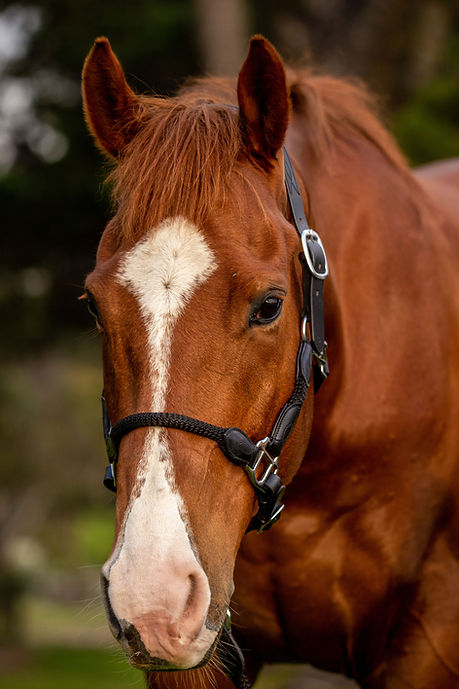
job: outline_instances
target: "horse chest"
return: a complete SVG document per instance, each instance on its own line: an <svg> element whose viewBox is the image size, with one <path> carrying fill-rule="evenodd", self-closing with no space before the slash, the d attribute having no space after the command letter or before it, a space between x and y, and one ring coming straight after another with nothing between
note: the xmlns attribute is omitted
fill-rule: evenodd
<svg viewBox="0 0 459 689"><path fill-rule="evenodd" d="M394 574L388 562L385 550L369 532L358 512L351 512L329 524L311 511L296 509L290 516L286 510L283 523L261 540L252 535L243 543L236 565L236 587L235 608L240 614L242 642L254 649L269 662L308 662L327 670L351 674L355 656L364 657L370 668L381 654L396 606L396 599L391 588Z"/></svg>

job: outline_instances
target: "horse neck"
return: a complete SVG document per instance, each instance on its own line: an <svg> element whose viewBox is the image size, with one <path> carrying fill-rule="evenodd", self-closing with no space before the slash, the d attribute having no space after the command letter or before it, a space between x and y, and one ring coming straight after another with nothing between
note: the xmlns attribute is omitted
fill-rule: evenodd
<svg viewBox="0 0 459 689"><path fill-rule="evenodd" d="M425 326L436 321L435 308L427 292L432 288L428 280L415 281L414 276L428 275L433 251L431 235L432 219L428 204L408 168L397 168L372 144L363 140L353 147L343 144L328 161L315 160L309 153L306 142L298 146L300 139L296 136L296 154L309 202L310 223L321 235L329 257L330 275L326 289L326 336L329 346L331 376L316 399L315 433L327 438L327 445L335 444L352 452L364 445L380 443L392 421L398 416L398 423L413 423L406 405L401 400L407 389L422 400L429 385L436 387L430 359L432 351L418 346L425 336ZM418 304L423 304L423 319L419 318Z"/></svg>

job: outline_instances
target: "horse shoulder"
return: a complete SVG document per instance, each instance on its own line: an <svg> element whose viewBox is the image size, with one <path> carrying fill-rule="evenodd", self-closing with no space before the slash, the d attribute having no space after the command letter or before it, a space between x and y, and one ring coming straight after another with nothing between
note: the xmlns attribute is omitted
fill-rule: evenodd
<svg viewBox="0 0 459 689"><path fill-rule="evenodd" d="M421 186L427 193L434 205L436 216L440 221L445 217L452 243L456 245L456 249L459 251L459 158L454 158L430 163L416 168L413 171L417 179Z"/></svg>
<svg viewBox="0 0 459 689"><path fill-rule="evenodd" d="M432 162L418 167L413 170L418 179L422 181L429 181L429 180L441 182L452 186L459 190L459 157L450 159Z"/></svg>

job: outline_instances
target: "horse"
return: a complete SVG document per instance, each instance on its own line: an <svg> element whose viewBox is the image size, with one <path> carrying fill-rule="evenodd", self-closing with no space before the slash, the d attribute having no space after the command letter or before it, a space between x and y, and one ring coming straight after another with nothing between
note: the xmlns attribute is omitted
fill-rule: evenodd
<svg viewBox="0 0 459 689"><path fill-rule="evenodd" d="M145 672L148 687L232 687L234 680L225 668L225 647L244 649L248 680L254 681L264 663L305 663L352 678L363 689L451 689L459 687L459 520L458 516L459 376L459 161L449 160L412 170L380 119L373 99L360 84L286 66L270 42L255 35L237 79L209 77L188 82L174 98L134 94L106 37L97 39L83 67L83 96L86 121L97 145L113 164L109 175L115 211L100 240L95 268L86 280L84 294L102 337L106 440L111 464L105 483L117 490L114 544L102 571L102 588L109 624L132 664ZM283 435L279 458L262 441L292 402L301 378L301 399ZM299 232L288 186L288 157L310 229ZM314 349L314 331L322 321L328 347ZM228 634L228 608L233 616L234 647ZM322 300L317 307L304 307L316 296Z"/></svg>

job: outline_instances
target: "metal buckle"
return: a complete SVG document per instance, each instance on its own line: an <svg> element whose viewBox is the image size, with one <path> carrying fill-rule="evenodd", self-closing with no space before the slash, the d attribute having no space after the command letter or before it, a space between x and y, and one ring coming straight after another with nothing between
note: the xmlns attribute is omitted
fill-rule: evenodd
<svg viewBox="0 0 459 689"><path fill-rule="evenodd" d="M308 319L305 315L302 319L301 326L300 331L301 329L301 340L305 342L309 342L309 338L307 330Z"/></svg>
<svg viewBox="0 0 459 689"><path fill-rule="evenodd" d="M322 352L318 353L313 350L313 355L319 367L321 374L324 379L328 377L329 373L328 364L327 343L325 340Z"/></svg>
<svg viewBox="0 0 459 689"><path fill-rule="evenodd" d="M231 626L232 622L230 609L228 608L226 612L225 617L224 626L227 631L231 631Z"/></svg>
<svg viewBox="0 0 459 689"><path fill-rule="evenodd" d="M113 492L117 492L115 467L114 463L110 463L106 468L103 482L105 487Z"/></svg>
<svg viewBox="0 0 459 689"><path fill-rule="evenodd" d="M302 246L308 267L312 275L317 278L323 280L328 276L328 265L325 251L322 242L318 233L309 228L302 232L301 237ZM313 241L317 243L322 250L324 263L322 272L317 271L313 264L311 254L307 242L309 241Z"/></svg>
<svg viewBox="0 0 459 689"><path fill-rule="evenodd" d="M270 453L266 449L270 441L269 436L255 443L259 449L260 449L254 462L253 466L244 466L252 483L257 488L262 488L267 479L272 473L277 474L278 468L278 457L272 457ZM267 459L268 465L264 473L259 480L256 476L256 471L264 457Z"/></svg>
<svg viewBox="0 0 459 689"><path fill-rule="evenodd" d="M280 504L278 508L271 516L268 521L260 525L257 531L257 535L262 534L265 530L269 530L269 529L280 517L281 513L285 507L285 504Z"/></svg>

